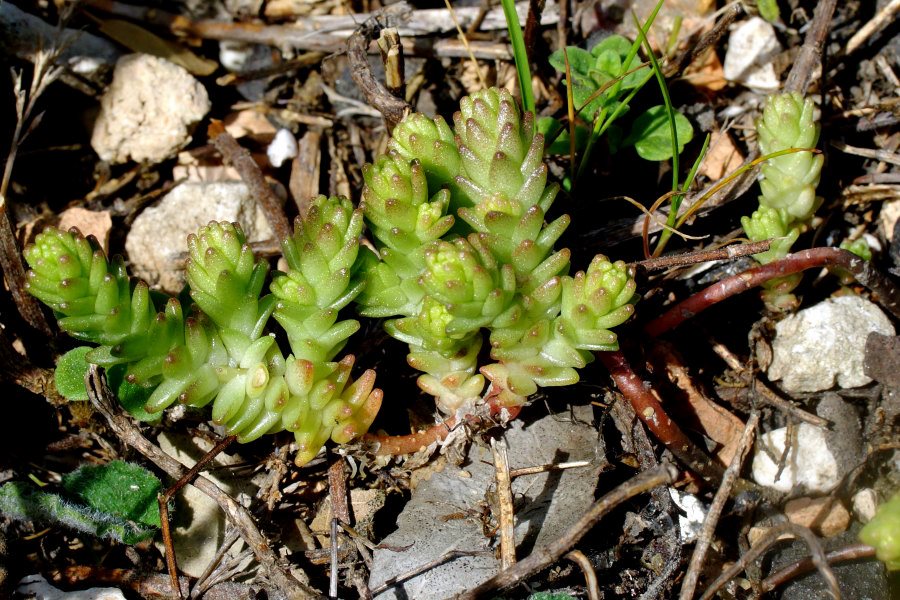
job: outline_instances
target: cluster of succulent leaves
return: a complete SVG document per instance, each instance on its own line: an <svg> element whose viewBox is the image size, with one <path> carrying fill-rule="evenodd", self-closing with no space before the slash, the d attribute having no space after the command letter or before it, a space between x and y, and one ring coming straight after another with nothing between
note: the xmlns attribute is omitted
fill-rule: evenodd
<svg viewBox="0 0 900 600"><path fill-rule="evenodd" d="M889 570L900 570L900 491L886 502L880 506L873 519L862 528L859 533L859 538L862 542L875 548L877 558L885 563Z"/></svg>
<svg viewBox="0 0 900 600"><path fill-rule="evenodd" d="M571 72L571 83L566 76L566 85L571 86L574 106L582 120L592 124L592 131L580 125L576 126L576 149L582 151L590 139L598 137L605 132L612 150L633 145L639 156L649 161L663 161L672 157L672 137L667 108L662 105L653 106L634 119L627 135L613 122L627 113L631 99L648 81L652 75L651 68L642 65L636 53L638 45L619 35L609 35L587 50L572 45L550 55L550 65L563 74ZM551 117L539 118L538 129L549 138L555 138L547 149L549 154L568 154L570 150L568 132L558 120ZM676 111L674 115L679 154L693 136L693 129L686 117Z"/></svg>
<svg viewBox="0 0 900 600"><path fill-rule="evenodd" d="M98 345L89 350L77 349L83 360L121 373L121 384L113 386L121 397L137 397L142 411L154 415L176 402L197 407L212 404L212 419L244 443L281 430L293 431L298 447L296 462L302 465L314 457L329 438L343 444L367 431L381 404L381 391L373 388L375 373L369 369L354 382L349 376L355 359L349 355L334 361L347 339L360 325L354 320L338 320L338 313L359 293L364 283L359 272L359 239L363 225L362 213L346 199L320 197L312 202L307 214L296 222L293 235L281 243L289 272L272 274L269 293L263 294L269 275L268 262L255 258L238 225L212 222L190 238L186 276L190 289L190 304L185 311L179 298L155 297L144 282L131 282L120 257L109 261L96 242L75 232L46 229L24 253L30 267L27 284L30 292L55 311L61 329L77 339ZM285 358L274 336L265 331L272 316L285 328L292 353Z"/></svg>
<svg viewBox="0 0 900 600"><path fill-rule="evenodd" d="M368 258L368 284L357 299L364 316L386 318L386 332L409 345L408 364L425 373L417 379L420 387L435 396L440 407L448 413L470 405L481 397L487 377L491 394L505 405L520 405L541 386L570 385L578 380L577 370L592 360L592 351L617 349L617 338L610 330L632 315L635 285L623 264L597 255L586 271L569 276L569 251L553 249L569 223L567 214L548 223L544 220L558 192L557 184L548 185L542 135L535 132L532 113L521 115L510 93L490 88L463 99L452 128L442 119L412 113L394 129L388 152L363 169L365 184L361 205L379 254ZM489 335L491 363L478 368L478 358L485 329Z"/></svg>
<svg viewBox="0 0 900 600"><path fill-rule="evenodd" d="M137 465L120 461L113 461L104 465L86 465L62 477L60 493L45 491L28 482L9 482L0 487L0 513L14 519L47 523L58 523L79 531L100 537L107 537L129 544L136 543L151 538L161 525L157 498L161 488L160 482L152 473Z"/></svg>
<svg viewBox="0 0 900 600"><path fill-rule="evenodd" d="M761 169L759 207L752 215L741 219L742 225L751 241L773 240L770 250L753 256L763 265L786 256L801 233L807 229L817 208L821 205L822 199L816 196L816 188L820 178L824 156L810 152L793 152L767 159ZM771 96L756 127L760 151L764 156L793 149L814 148L818 140L820 130L812 100L795 92ZM766 284L763 296L768 306L774 309L790 308L797 303L791 291L800 283L801 275L797 274L783 278L775 279Z"/></svg>
<svg viewBox="0 0 900 600"><path fill-rule="evenodd" d="M592 351L617 349L617 337L610 330L632 315L635 285L624 264L596 256L586 271L569 276L569 251L553 249L569 222L567 214L545 222L559 186L548 183L542 135L536 133L532 113L521 114L509 92L488 89L463 99L452 130L444 120L413 113L397 126L385 155L363 168L365 184L359 209L346 198L316 198L282 246L288 272L270 274L268 263L255 258L238 225L213 222L188 238L189 256L185 271L190 294L182 300L154 295L144 282L131 282L120 257L109 261L93 239L49 228L24 252L29 265L28 290L55 311L62 331L97 346L77 348L60 362L60 388L71 397L85 397L81 382L87 362L110 369L112 385L129 408L148 417L177 402L194 407L212 406L212 420L244 443L284 429L295 433L298 465L310 461L328 439L344 444L367 431L383 398L371 369L352 381L353 356L335 359L360 323L339 318L339 312L353 301L363 316L384 318L388 334L410 345L409 364L420 371L419 386L434 396L443 410L469 409L482 398L488 378L492 395L504 406L520 405L541 386L570 385L578 380L577 370L592 360ZM273 318L284 330L291 353L286 356L267 327ZM365 219L378 251L359 251ZM489 333L491 364L478 365L485 331Z"/></svg>

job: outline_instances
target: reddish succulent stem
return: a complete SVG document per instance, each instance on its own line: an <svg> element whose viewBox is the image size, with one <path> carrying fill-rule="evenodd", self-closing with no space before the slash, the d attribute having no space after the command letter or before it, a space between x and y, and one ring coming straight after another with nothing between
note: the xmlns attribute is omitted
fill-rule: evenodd
<svg viewBox="0 0 900 600"><path fill-rule="evenodd" d="M900 319L900 289L875 269L871 263L847 251L836 248L822 247L797 252L771 263L750 269L737 275L726 278L689 297L646 325L644 329L648 335L656 337L673 329L716 303L760 285L771 279L782 277L812 268L829 266L843 268L850 272L858 282L871 290L880 304L896 317Z"/></svg>
<svg viewBox="0 0 900 600"><path fill-rule="evenodd" d="M411 454L419 451L434 443L443 441L457 425L458 420L455 415L420 432L396 436L367 433L363 438L363 442L375 445L377 455L395 455ZM514 419L522 409L518 406L514 407L503 407L489 400L490 415L498 415L505 408L509 419ZM482 424L486 419L480 416L470 414L465 416L463 420L474 425Z"/></svg>
<svg viewBox="0 0 900 600"><path fill-rule="evenodd" d="M614 352L598 352L597 356L609 371L618 388L634 409L635 413L654 435L683 463L709 483L714 484L722 479L723 469L694 444L667 414L654 394L650 385L642 380L634 371L620 350Z"/></svg>

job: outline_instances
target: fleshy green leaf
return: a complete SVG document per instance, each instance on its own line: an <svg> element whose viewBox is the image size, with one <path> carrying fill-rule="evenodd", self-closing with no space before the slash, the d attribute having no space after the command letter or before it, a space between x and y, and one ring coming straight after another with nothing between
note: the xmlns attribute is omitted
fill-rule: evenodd
<svg viewBox="0 0 900 600"><path fill-rule="evenodd" d="M650 108L636 119L628 136L624 141L622 145L634 145L637 152L644 160L655 161L663 161L672 158L672 140L666 108L662 104ZM679 155L683 149L685 144L691 141L694 133L692 126L686 117L680 113L675 112L675 121Z"/></svg>
<svg viewBox="0 0 900 600"><path fill-rule="evenodd" d="M69 401L84 401L89 400L84 379L90 365L84 356L93 348L86 346L82 346L65 353L58 361L54 376L55 385L58 392Z"/></svg>

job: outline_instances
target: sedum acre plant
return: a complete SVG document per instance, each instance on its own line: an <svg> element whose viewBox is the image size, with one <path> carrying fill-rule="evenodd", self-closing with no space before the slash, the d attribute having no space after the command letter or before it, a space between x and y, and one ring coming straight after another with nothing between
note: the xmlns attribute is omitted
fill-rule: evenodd
<svg viewBox="0 0 900 600"><path fill-rule="evenodd" d="M879 507L873 519L862 528L859 533L859 538L862 542L875 548L877 558L885 563L886 567L890 570L900 570L900 493L898 493Z"/></svg>
<svg viewBox="0 0 900 600"><path fill-rule="evenodd" d="M178 299L169 298L159 313L144 282L131 283L120 257L109 262L95 242L77 233L48 229L24 252L31 269L28 275L28 290L56 312L61 328L76 339L99 344L85 356L87 361L106 367L125 365L127 382L154 389L143 408L153 414L177 402L198 407L212 404L212 419L244 443L285 429L294 433L298 444L297 464L310 461L329 438L342 444L366 432L381 403L381 390L373 389L375 374L369 370L354 382L350 378L353 356L333 362L349 336L359 327L357 321L337 321L338 313L363 287L358 275L358 241L363 216L345 199L319 197L304 218L297 220L294 235L282 244L290 270L273 275L269 294L262 295L269 269L266 262L255 259L238 225L212 223L188 238L189 254L186 273L193 303L187 317ZM284 357L274 337L264 332L272 314L285 329L292 354Z"/></svg>
<svg viewBox="0 0 900 600"><path fill-rule="evenodd" d="M491 88L462 99L452 131L444 119L412 114L396 127L387 154L365 168L362 207L380 254L367 260L369 283L359 298L361 315L390 318L384 325L390 335L409 344L408 364L425 373L417 379L421 388L436 397L439 406L448 413L474 404L484 391L485 377L491 382L490 394L507 406L521 405L540 386L568 385L578 381L577 370L592 360L591 351L617 349L617 339L610 330L632 315L635 285L624 265L597 255L586 272L568 276L570 251L553 249L570 221L566 214L548 223L544 220L559 190L556 184L547 185L547 168L543 161L543 136L534 132L533 114L521 115L510 93ZM492 363L477 367L485 330L488 334Z"/></svg>
<svg viewBox="0 0 900 600"><path fill-rule="evenodd" d="M762 265L784 257L802 232L808 227L814 213L823 200L815 195L820 176L824 156L810 152L796 152L771 158L761 168L759 207L750 217L741 218L743 227L751 241L774 239L769 250L754 256ZM794 148L814 148L818 140L819 129L812 100L795 93L771 96L758 123L757 129L760 151L766 155ZM772 280L765 285L763 297L768 307L782 311L796 305L796 299L791 292L800 283L801 275L797 274Z"/></svg>
<svg viewBox="0 0 900 600"><path fill-rule="evenodd" d="M339 318L339 312L354 301L363 316L385 318L386 332L409 345L408 363L422 373L417 382L447 412L473 409L490 381L489 395L502 406L519 406L541 386L572 385L595 351L617 349L616 327L632 315L636 286L624 264L596 255L585 272L569 275L569 251L553 248L569 223L568 215L545 221L559 187L548 183L542 135L535 133L533 114L522 115L508 92L491 89L463 98L452 129L443 119L411 114L396 128L387 153L362 169L365 182L359 209L346 198L317 198L282 246L288 272L270 274L267 262L255 259L238 226L214 222L189 237L186 272L192 305L184 308L175 297L157 303L144 282L131 283L120 257L109 261L94 241L72 232L47 229L26 252L29 291L55 311L62 329L77 339L97 345L83 359L105 367L121 366L127 382L151 391L142 408L155 414L176 402L199 407L212 405L212 420L243 442L283 430L293 431L298 445L297 464L309 462L328 439L344 444L367 432L380 406L383 393L374 387L375 372L369 370L352 380L353 355L334 361L360 323ZM268 328L272 319L284 329L290 351L286 356ZM364 222L368 224L378 252L359 251ZM487 333L490 362L478 364Z"/></svg>

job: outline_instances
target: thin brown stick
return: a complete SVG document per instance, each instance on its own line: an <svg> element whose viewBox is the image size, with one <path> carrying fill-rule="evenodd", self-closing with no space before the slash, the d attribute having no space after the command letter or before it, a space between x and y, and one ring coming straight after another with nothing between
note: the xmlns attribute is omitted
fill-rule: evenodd
<svg viewBox="0 0 900 600"><path fill-rule="evenodd" d="M896 166L900 166L900 153L884 149L883 150L857 147L835 140L830 142L830 145L847 154L868 158L891 164Z"/></svg>
<svg viewBox="0 0 900 600"><path fill-rule="evenodd" d="M601 600L602 596L599 590L599 586L596 573L589 559L579 550L572 550L565 555L566 558L576 563L579 567L584 575L586 582L586 587L588 595L588 600Z"/></svg>
<svg viewBox="0 0 900 600"><path fill-rule="evenodd" d="M767 593L794 579L815 569L816 565L811 557L805 557L781 569L768 577L761 583L760 592ZM875 548L858 542L830 552L825 555L826 561L831 564L874 557L876 552Z"/></svg>
<svg viewBox="0 0 900 600"><path fill-rule="evenodd" d="M387 8L376 13L355 30L347 42L347 51L353 80L363 93L368 103L379 111L383 116L389 132L411 111L410 105L404 100L394 95L380 82L372 75L367 56L370 41L376 37L383 28L382 21L397 12Z"/></svg>
<svg viewBox="0 0 900 600"><path fill-rule="evenodd" d="M162 537L165 549L165 558L171 585L175 595L179 598L183 597L179 586L176 556L171 531L169 519L168 506L174 495L192 481L217 456L236 440L236 436L227 436L221 440L208 452L203 456L171 486L158 495Z"/></svg>
<svg viewBox="0 0 900 600"><path fill-rule="evenodd" d="M756 395L756 399L762 403L773 407L812 425L819 427L827 428L830 424L828 420L808 412L791 402L784 399L760 380L721 342L713 342L712 349L728 366L738 374L741 379Z"/></svg>
<svg viewBox="0 0 900 600"><path fill-rule="evenodd" d="M497 500L499 507L499 525L500 547L501 569L508 569L516 563L514 524L515 518L513 503L507 446L503 440L491 439L491 446L495 469Z"/></svg>
<svg viewBox="0 0 900 600"><path fill-rule="evenodd" d="M339 522L349 525L350 519L349 508L347 502L347 490L344 469L344 461L342 456L337 455L333 459L328 469L328 479L332 509L330 542L331 558L331 570L329 578L329 598L338 598L338 544L337 535Z"/></svg>
<svg viewBox="0 0 900 600"><path fill-rule="evenodd" d="M456 595L454 600L474 600L483 595L510 587L558 561L570 548L576 544L608 513L624 501L650 490L660 485L673 484L678 478L679 470L671 464L663 464L655 468L639 474L620 485L594 503L591 507L578 521L568 528L560 538L538 549L509 569L500 572L489 580L470 590Z"/></svg>
<svg viewBox="0 0 900 600"><path fill-rule="evenodd" d="M228 519L238 530L273 583L290 598L316 598L320 595L305 583L297 580L279 561L266 539L257 527L248 511L206 477L198 476L191 484L218 504ZM106 383L105 377L97 366L92 365L86 377L89 398L96 409L104 416L112 430L122 442L136 450L173 478L180 479L188 470L145 437L128 416L122 413L115 398Z"/></svg>
<svg viewBox="0 0 900 600"><path fill-rule="evenodd" d="M722 468L693 443L673 420L669 417L652 391L633 370L627 360L620 351L596 353L602 363L606 366L618 388L634 409L635 413L653 434L683 463L702 478L707 484L714 485L722 478Z"/></svg>
<svg viewBox="0 0 900 600"><path fill-rule="evenodd" d="M815 426L823 428L828 428L830 424L828 420L808 412L802 409L791 402L782 398L772 389L758 379L754 379L751 389L763 403L778 409L800 420Z"/></svg>
<svg viewBox="0 0 900 600"><path fill-rule="evenodd" d="M586 461L577 461L562 463L553 463L529 467L525 467L516 469L511 469L509 474L511 479L523 476L537 474L546 472L566 470L572 468L577 468L589 466L592 462Z"/></svg>
<svg viewBox="0 0 900 600"><path fill-rule="evenodd" d="M701 597L700 600L709 600L717 593L720 588L746 568L749 563L755 560L773 545L778 542L783 534L792 533L803 540L810 549L813 562L825 580L833 597L839 600L841 596L840 591L835 575L826 560L824 552L818 539L811 533L809 529L792 523L784 523L770 530L765 538L747 552L734 564L723 572L710 586Z"/></svg>
<svg viewBox="0 0 900 600"><path fill-rule="evenodd" d="M807 31L806 36L785 83L784 92L798 92L802 95L806 95L814 76L821 74L822 64L822 57L827 37L830 30L832 17L838 0L819 0L816 6L813 18Z"/></svg>
<svg viewBox="0 0 900 600"><path fill-rule="evenodd" d="M887 24L892 22L897 13L900 12L900 0L891 0L888 4L883 7L875 16L855 33L848 42L845 51L846 54L850 54L860 47L870 37L876 32Z"/></svg>
<svg viewBox="0 0 900 600"><path fill-rule="evenodd" d="M377 43L381 54L385 72L385 84L389 92L403 100L405 96L405 80L403 48L399 34L396 28L381 29Z"/></svg>
<svg viewBox="0 0 900 600"><path fill-rule="evenodd" d="M759 420L759 413L755 410L748 418L737 449L723 477L699 534L679 596L679 600L692 600L707 552L712 541L714 532L726 502L730 497L732 487L739 475L746 454L752 444L755 430Z"/></svg>
<svg viewBox="0 0 900 600"><path fill-rule="evenodd" d="M256 198L274 232L277 239L281 241L289 238L291 234L291 229L282 204L276 196L267 182L261 170L248 151L242 147L238 143L225 129L221 121L213 120L208 128L208 136L222 156L225 161L237 170L250 192L251 197Z"/></svg>
<svg viewBox="0 0 900 600"><path fill-rule="evenodd" d="M697 43L692 45L680 54L664 68L665 78L671 78L680 74L701 55L711 48L717 45L719 41L728 31L730 26L744 10L740 2L735 2L724 12L719 20L712 29L703 35Z"/></svg>
<svg viewBox="0 0 900 600"><path fill-rule="evenodd" d="M673 329L716 303L760 285L769 280L813 268L828 266L839 266L850 272L859 283L869 288L875 294L877 301L896 318L900 318L900 289L875 269L872 264L848 251L830 247L820 247L793 253L781 259L724 279L685 299L646 325L643 331L652 337L656 337Z"/></svg>
<svg viewBox="0 0 900 600"><path fill-rule="evenodd" d="M711 261L728 260L767 251L771 244L771 239L762 241L743 244L734 244L722 248L706 249L669 256L655 257L636 262L631 264L649 270L660 270L680 266L687 266Z"/></svg>
<svg viewBox="0 0 900 600"><path fill-rule="evenodd" d="M531 64L535 55L535 48L539 38L540 32L541 16L546 4L546 0L529 0L529 8L526 19L523 35L526 53L526 56Z"/></svg>

